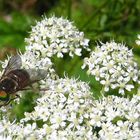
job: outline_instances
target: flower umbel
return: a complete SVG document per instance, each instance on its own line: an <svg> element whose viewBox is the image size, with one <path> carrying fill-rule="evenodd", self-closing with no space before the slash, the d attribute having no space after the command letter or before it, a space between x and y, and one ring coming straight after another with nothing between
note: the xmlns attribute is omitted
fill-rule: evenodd
<svg viewBox="0 0 140 140"><path fill-rule="evenodd" d="M119 93L123 95L125 90L130 91L134 88L133 82L139 82L139 72L137 64L134 60L132 50L130 50L123 44L118 44L113 41L112 42L108 42L105 44L101 43L101 46L98 45L95 49L91 54L89 58L85 58L84 61L82 68L88 67L88 74L94 75L97 81L98 80L104 87L104 91L108 92L110 87L113 89L119 89Z"/></svg>
<svg viewBox="0 0 140 140"><path fill-rule="evenodd" d="M65 78L65 79L50 80L44 81L42 82L41 87L42 89L46 88L47 90L43 90L40 98L37 99L37 104L34 108L34 109L35 110L30 113L26 112L25 114L25 118L21 119L19 125L18 123L10 124L8 128L6 126L6 131L3 131L2 135L8 134L13 138L19 139L30 138L41 139L39 140L45 139L52 140L63 139L67 140L68 139L83 139L83 137L86 139L90 139L95 138L96 140L96 137L92 131L92 127L89 123L89 115L87 111L92 107L92 103L91 92L90 93L88 84L72 79ZM42 122L40 126L39 127L37 122ZM1 121L1 123L3 122L7 122L5 121ZM16 135L19 133L20 131L20 135ZM15 128L14 130L11 128Z"/></svg>
<svg viewBox="0 0 140 140"><path fill-rule="evenodd" d="M92 132L92 127L87 125L88 123L88 119L86 115L87 110L92 106L92 101L91 94L89 90L89 86L86 83L82 82L78 82L77 80L65 78L66 79L59 79L55 81L49 80L51 81L44 81L41 85L42 89L46 88L50 90L42 91L42 97L37 100L37 106L33 109L35 109L33 112L29 113L25 113L26 118L21 120L25 123L30 120L37 121L42 120L44 124L40 130L38 130L38 134L43 134L41 135L47 138L45 139L51 139L55 138L56 139L61 138L61 139L70 137L73 138L82 138L83 136L86 138L95 136Z"/></svg>
<svg viewBox="0 0 140 140"><path fill-rule="evenodd" d="M140 113L140 96L133 96L133 98L132 99L122 98L124 97L111 96L107 96L109 97L104 97L101 99L93 102L94 108L93 107L90 115L89 115L91 119L91 122L95 128L99 128L100 129L98 133L99 137L99 139L111 139L109 140L116 139L116 140L123 139L139 139L140 137ZM98 115L98 120L97 118Z"/></svg>
<svg viewBox="0 0 140 140"><path fill-rule="evenodd" d="M48 18L45 17L42 21L38 22L37 22L36 26L32 27L32 30L29 37L25 40L27 44L26 50L34 52L38 54L43 58L48 57L50 57L56 54L57 54L57 57L63 57L63 54L68 53L72 58L74 54L80 56L81 54L82 47L88 50L89 50L88 45L89 40L84 38L84 33L79 31L78 30L73 24L73 23L67 20L62 18L63 17L59 18L52 16L54 17Z"/></svg>

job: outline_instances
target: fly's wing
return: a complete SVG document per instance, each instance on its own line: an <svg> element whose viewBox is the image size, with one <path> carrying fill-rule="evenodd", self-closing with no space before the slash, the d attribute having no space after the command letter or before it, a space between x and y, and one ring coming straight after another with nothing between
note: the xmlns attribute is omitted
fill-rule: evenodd
<svg viewBox="0 0 140 140"><path fill-rule="evenodd" d="M6 67L2 76L4 76L11 71L16 69L20 69L22 64L22 61L20 56L18 55L14 55L16 56L12 56L9 61Z"/></svg>
<svg viewBox="0 0 140 140"><path fill-rule="evenodd" d="M45 79L47 75L47 71L42 69L26 69L26 70L30 77L30 80L31 84L41 80Z"/></svg>

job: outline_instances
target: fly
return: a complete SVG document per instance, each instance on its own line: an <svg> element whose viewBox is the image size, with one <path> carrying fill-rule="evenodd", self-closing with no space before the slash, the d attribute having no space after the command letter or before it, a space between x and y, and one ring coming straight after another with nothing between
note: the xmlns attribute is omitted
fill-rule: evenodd
<svg viewBox="0 0 140 140"><path fill-rule="evenodd" d="M0 107L8 104L13 100L17 98L19 96L15 93L22 90L25 90L27 86L31 86L32 84L41 80L45 78L46 74L46 71L41 69L36 70L34 69L23 69L21 68L22 64L22 61L20 56L18 55L16 55L11 57L0 79L0 100L5 102L0 106ZM13 97L13 98L10 97L14 96Z"/></svg>

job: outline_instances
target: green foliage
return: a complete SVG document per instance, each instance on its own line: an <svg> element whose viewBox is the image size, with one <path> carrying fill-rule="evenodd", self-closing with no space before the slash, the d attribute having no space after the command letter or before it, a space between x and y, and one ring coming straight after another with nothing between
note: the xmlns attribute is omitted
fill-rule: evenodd
<svg viewBox="0 0 140 140"><path fill-rule="evenodd" d="M24 117L24 112L31 112L32 111L34 106L35 106L36 103L35 102L38 96L38 94L33 92L28 91L25 93L24 94L20 100L20 103L19 104L14 106L12 111L13 113L14 118L16 114L17 121L18 121L22 118Z"/></svg>
<svg viewBox="0 0 140 140"><path fill-rule="evenodd" d="M0 19L0 48L6 47L15 48L22 50L24 50L25 45L24 40L24 39L27 35L27 31L30 29L32 17L31 19L26 15L24 15L20 13L15 12L11 14L10 17L6 17L10 19L9 20L7 19L9 21L7 21L4 19Z"/></svg>

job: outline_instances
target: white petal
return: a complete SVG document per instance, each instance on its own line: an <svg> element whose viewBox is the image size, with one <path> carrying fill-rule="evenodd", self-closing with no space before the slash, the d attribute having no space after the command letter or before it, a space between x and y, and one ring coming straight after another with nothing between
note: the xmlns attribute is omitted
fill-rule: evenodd
<svg viewBox="0 0 140 140"><path fill-rule="evenodd" d="M81 56L81 51L82 49L81 48L77 48L76 50L75 48L75 54L79 56Z"/></svg>
<svg viewBox="0 0 140 140"><path fill-rule="evenodd" d="M108 92L109 91L109 87L107 86L105 86L104 89L104 91Z"/></svg>
<svg viewBox="0 0 140 140"><path fill-rule="evenodd" d="M63 54L60 52L58 52L57 55L58 58L63 58Z"/></svg>
<svg viewBox="0 0 140 140"><path fill-rule="evenodd" d="M134 88L134 85L126 85L125 89L129 91L132 91L130 90Z"/></svg>
<svg viewBox="0 0 140 140"><path fill-rule="evenodd" d="M119 93L123 95L124 93L124 89L120 88L119 91Z"/></svg>
<svg viewBox="0 0 140 140"><path fill-rule="evenodd" d="M104 80L102 80L99 82L103 85L105 85L106 81Z"/></svg>

